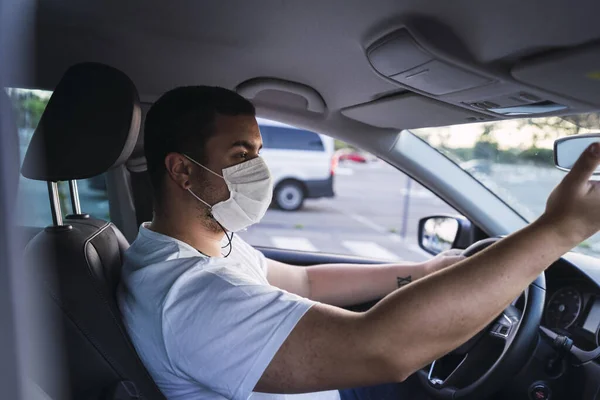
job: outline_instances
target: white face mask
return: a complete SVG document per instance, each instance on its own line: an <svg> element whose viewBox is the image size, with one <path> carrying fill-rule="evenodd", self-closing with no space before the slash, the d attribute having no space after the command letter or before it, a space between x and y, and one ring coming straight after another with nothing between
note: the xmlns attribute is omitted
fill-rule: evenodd
<svg viewBox="0 0 600 400"><path fill-rule="evenodd" d="M273 188L272 178L269 170L263 159L259 157L240 163L222 170L223 175L218 174L199 163L190 157L184 154L186 158L215 175L224 179L230 192L229 199L217 203L211 206L199 197L189 189L188 190L195 198L207 206L211 211L213 217L222 227L231 232L236 232L260 221L265 214L272 200Z"/></svg>

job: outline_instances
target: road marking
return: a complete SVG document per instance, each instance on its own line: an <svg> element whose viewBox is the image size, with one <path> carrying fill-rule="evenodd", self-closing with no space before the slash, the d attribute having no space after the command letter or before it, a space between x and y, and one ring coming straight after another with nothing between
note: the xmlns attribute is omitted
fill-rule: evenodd
<svg viewBox="0 0 600 400"><path fill-rule="evenodd" d="M392 260L398 260L399 257L378 244L374 242L368 241L343 241L342 245L347 248L355 254L360 256L379 259Z"/></svg>
<svg viewBox="0 0 600 400"><path fill-rule="evenodd" d="M429 258L429 254L422 250L418 245L412 244L406 239L396 233L389 233L389 230L382 226L373 222L367 218L355 213L348 212L344 210L337 209L337 211L358 222L380 233L387 235L388 239L394 242L401 243L404 247L413 252L421 256L426 256L426 258ZM395 260L398 257L394 255Z"/></svg>
<svg viewBox="0 0 600 400"><path fill-rule="evenodd" d="M431 256L422 249L416 244L410 243L408 239L404 239L399 235L394 233L388 234L388 239L393 242L399 243L404 249L409 251L417 255L423 260L431 258Z"/></svg>
<svg viewBox="0 0 600 400"><path fill-rule="evenodd" d="M308 239L299 237L290 237L274 236L270 238L274 246L278 248L291 250L312 251L314 252L318 250Z"/></svg>
<svg viewBox="0 0 600 400"><path fill-rule="evenodd" d="M362 216L358 214L347 212L343 210L336 210L352 219L380 233L387 233L388 231L386 228L371 221L365 217Z"/></svg>
<svg viewBox="0 0 600 400"><path fill-rule="evenodd" d="M394 233L390 233L388 236L388 239L391 241L399 243L403 243L406 241L399 235Z"/></svg>
<svg viewBox="0 0 600 400"><path fill-rule="evenodd" d="M422 248L417 245L413 244L406 244L406 247L412 251L416 253L421 254L428 256L430 256L428 252L427 254Z"/></svg>
<svg viewBox="0 0 600 400"><path fill-rule="evenodd" d="M405 195L410 195L412 199L413 198L426 199L431 198L435 198L435 196L432 192L425 190L414 189L408 190L403 188L399 190L399 194L404 196Z"/></svg>
<svg viewBox="0 0 600 400"><path fill-rule="evenodd" d="M350 168L346 167L340 167L338 166L335 171L335 174L347 176L350 176L354 174L354 170Z"/></svg>

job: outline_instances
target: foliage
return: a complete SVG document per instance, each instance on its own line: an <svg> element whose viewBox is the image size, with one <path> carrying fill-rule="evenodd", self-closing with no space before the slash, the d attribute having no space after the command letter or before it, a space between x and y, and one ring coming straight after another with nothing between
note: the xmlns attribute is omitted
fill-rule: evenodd
<svg viewBox="0 0 600 400"><path fill-rule="evenodd" d="M47 101L38 97L30 97L23 101L22 109L29 113L29 127L37 126L47 103Z"/></svg>
<svg viewBox="0 0 600 400"><path fill-rule="evenodd" d="M507 164L513 164L521 162L532 162L537 164L550 165L554 165L553 156L553 150L551 149L532 147L522 151L518 149L499 150L496 144L488 142L477 142L474 148L450 148L443 149L443 153L449 156L450 158L459 163L476 159L481 160L489 160L496 163Z"/></svg>
<svg viewBox="0 0 600 400"><path fill-rule="evenodd" d="M510 150L499 151L496 161L499 163L511 164L518 163L519 161L520 153L521 153L519 149L508 149Z"/></svg>
<svg viewBox="0 0 600 400"><path fill-rule="evenodd" d="M498 163L510 164L523 162L554 166L553 150L541 147L540 142L554 140L559 137L584 133L588 129L600 127L600 114L596 113L564 118L554 117L541 120L533 118L518 120L517 130L526 129L532 132L530 145L525 148L518 148L500 149L494 135L498 125L493 123L489 124L482 124L481 133L473 147L457 148L451 148L442 144L440 151L459 163L476 159L481 160L488 160Z"/></svg>
<svg viewBox="0 0 600 400"><path fill-rule="evenodd" d="M37 126L49 99L41 96L32 91L9 89L7 92L12 101L16 117L16 121L18 129L31 129Z"/></svg>
<svg viewBox="0 0 600 400"><path fill-rule="evenodd" d="M528 161L533 162L538 164L551 165L555 164L554 163L553 155L553 151L554 150L550 149L532 147L520 153L519 158L524 161Z"/></svg>
<svg viewBox="0 0 600 400"><path fill-rule="evenodd" d="M476 159L485 159L490 160L497 159L498 155L500 151L498 147L498 143L494 141L487 138L481 138L475 145L473 149L473 157Z"/></svg>
<svg viewBox="0 0 600 400"><path fill-rule="evenodd" d="M444 154L454 161L457 162L469 161L475 158L474 153L474 148L469 147L465 148L449 148L445 147L440 149L442 152Z"/></svg>
<svg viewBox="0 0 600 400"><path fill-rule="evenodd" d="M551 117L553 118L544 119L540 123L540 119L532 118L519 120L519 130L526 127L535 129L533 136L531 148L537 148L540 141L545 140L554 140L562 136L576 135L582 133L585 129L583 125L578 123L576 124L567 119L556 117ZM595 114L587 114L590 115L597 115Z"/></svg>
<svg viewBox="0 0 600 400"><path fill-rule="evenodd" d="M354 150L356 149L352 146L340 140L336 139L334 141L334 149L336 150L348 148Z"/></svg>

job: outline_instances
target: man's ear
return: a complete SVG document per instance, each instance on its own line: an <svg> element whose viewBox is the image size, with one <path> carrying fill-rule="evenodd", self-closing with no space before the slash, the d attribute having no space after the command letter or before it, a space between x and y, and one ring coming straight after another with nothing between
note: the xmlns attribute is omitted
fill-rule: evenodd
<svg viewBox="0 0 600 400"><path fill-rule="evenodd" d="M170 178L179 186L183 189L186 190L191 186L190 181L190 177L192 169L191 163L180 153L171 152L166 155L165 160L165 167Z"/></svg>

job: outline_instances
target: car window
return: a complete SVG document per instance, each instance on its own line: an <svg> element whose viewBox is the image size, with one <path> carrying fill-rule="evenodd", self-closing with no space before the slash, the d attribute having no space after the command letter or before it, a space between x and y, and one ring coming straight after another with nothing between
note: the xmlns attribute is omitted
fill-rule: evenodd
<svg viewBox="0 0 600 400"><path fill-rule="evenodd" d="M597 132L600 127L600 112L559 117L548 117L526 118L441 127L415 129L411 131L452 160L527 220L534 221L544 212L548 196L567 173L555 168L553 147L555 140L569 136ZM600 256L600 234L595 234L573 250L596 257Z"/></svg>
<svg viewBox="0 0 600 400"><path fill-rule="evenodd" d="M29 144L35 129L51 95L49 91L19 89L9 88L7 92L12 102L17 118L17 125L19 133L19 143L20 161L22 165ZM43 227L52 224L48 191L46 182L33 180L20 176L18 194L17 222L22 226ZM96 218L110 220L107 191L103 174L92 178L77 181L82 211L87 213ZM63 216L72 213L68 183L62 181L59 185L59 194Z"/></svg>
<svg viewBox="0 0 600 400"><path fill-rule="evenodd" d="M310 151L298 152L283 149L263 152L263 156L271 171L274 181L274 202L261 222L239 233L251 245L287 249L322 252L395 260L421 261L429 257L419 248L417 239L418 223L421 218L441 214L458 215L454 210L430 191L390 165L367 153L355 149L340 141L334 142L335 152ZM265 129L261 127L265 143L265 131L269 141L276 141L279 133L289 143L300 142L293 135L308 136L304 131L293 130ZM323 136L324 141L331 138Z"/></svg>
<svg viewBox="0 0 600 400"><path fill-rule="evenodd" d="M263 139L263 148L272 149L302 150L311 151L325 151L323 143L318 134L304 130L285 127L261 125L260 128Z"/></svg>

